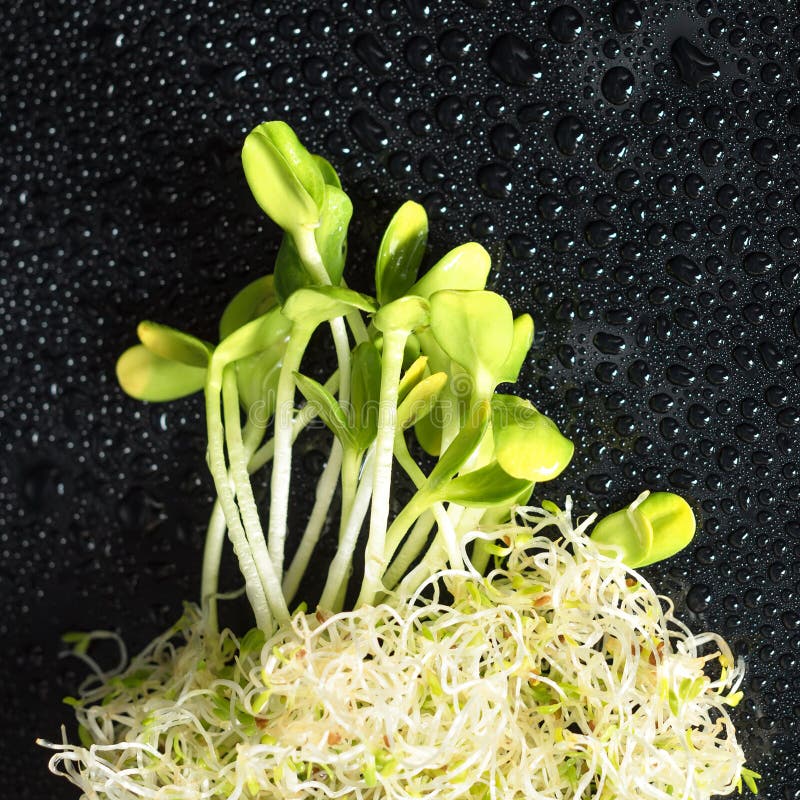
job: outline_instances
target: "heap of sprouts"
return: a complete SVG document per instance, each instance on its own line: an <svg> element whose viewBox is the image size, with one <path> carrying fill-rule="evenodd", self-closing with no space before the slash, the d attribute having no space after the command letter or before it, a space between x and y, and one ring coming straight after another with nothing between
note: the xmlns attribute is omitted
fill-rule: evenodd
<svg viewBox="0 0 800 800"><path fill-rule="evenodd" d="M514 317L507 301L487 289L489 254L475 242L454 249L418 278L429 230L423 207L408 201L392 218L376 255L375 298L348 289L342 278L352 206L329 162L307 151L287 125L275 122L260 125L245 139L244 171L258 203L285 232L273 272L243 288L223 312L218 345L149 321L138 325L140 343L122 354L117 371L123 390L140 399L158 403L204 390L208 435L208 462L217 492L205 546L200 603L127 665L123 646L120 666L105 672L89 654L98 633L67 637L94 672L73 699L81 743L52 744L51 770L66 776L91 800L358 798L704 798L754 784L725 707L738 703L743 670L719 636L691 634L635 569L677 553L694 536L695 518L686 502L672 493L648 493L594 525L595 514L573 526L570 504L528 506L536 485L556 477L570 462L574 445L528 400L495 389L516 381L533 340L531 316ZM315 419L332 431L330 451L302 534L287 530L293 443ZM238 561L256 626L241 638L218 623L219 569L227 534ZM320 572L317 544L323 531L332 531L338 542L313 611L297 595L311 560ZM306 347L321 325L330 328L337 367L323 382L301 372ZM402 469L416 488L407 504L392 518L390 504L395 469ZM269 508L257 505L249 475L269 468ZM435 460L432 469L412 456L411 437Z"/></svg>

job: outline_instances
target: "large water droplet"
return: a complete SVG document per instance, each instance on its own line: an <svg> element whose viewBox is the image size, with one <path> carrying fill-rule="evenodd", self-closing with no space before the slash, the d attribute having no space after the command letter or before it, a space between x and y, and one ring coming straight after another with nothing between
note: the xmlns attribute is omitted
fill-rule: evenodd
<svg viewBox="0 0 800 800"><path fill-rule="evenodd" d="M541 64L534 54L529 44L517 34L511 33L504 33L496 38L490 46L488 59L490 67L497 76L510 85L521 86L526 86L541 77Z"/></svg>
<svg viewBox="0 0 800 800"><path fill-rule="evenodd" d="M567 115L558 122L554 129L554 138L559 149L563 154L571 156L575 154L579 146L584 139L585 135L585 127L581 119L574 115Z"/></svg>
<svg viewBox="0 0 800 800"><path fill-rule="evenodd" d="M680 37L673 42L671 49L671 55L678 69L681 79L691 87L696 88L703 82L716 80L720 75L720 67L718 62L706 54L684 37Z"/></svg>
<svg viewBox="0 0 800 800"><path fill-rule="evenodd" d="M612 19L614 26L620 33L627 34L632 33L641 27L642 23L642 14L635 0L617 0L613 4L611 9Z"/></svg>
<svg viewBox="0 0 800 800"><path fill-rule="evenodd" d="M608 70L605 74L601 82L601 89L603 94L610 103L617 105L621 105L626 103L632 96L635 83L634 78L630 71L626 67L616 66Z"/></svg>
<svg viewBox="0 0 800 800"><path fill-rule="evenodd" d="M562 43L572 43L578 38L582 31L583 25L583 18L580 12L572 6L568 5L563 5L555 8L548 17L548 27L555 40Z"/></svg>

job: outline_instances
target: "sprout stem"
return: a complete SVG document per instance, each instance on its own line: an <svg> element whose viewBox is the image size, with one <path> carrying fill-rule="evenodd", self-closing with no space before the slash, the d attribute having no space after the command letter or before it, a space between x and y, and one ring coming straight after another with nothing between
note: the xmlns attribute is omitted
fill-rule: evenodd
<svg viewBox="0 0 800 800"><path fill-rule="evenodd" d="M277 621L281 623L288 621L290 615L281 588L279 579L269 555L247 469L248 454L244 447L240 422L240 410L235 369L233 365L225 370L223 377L223 398L226 442L228 447L230 466L230 472L239 506L239 511L247 540L268 602Z"/></svg>
<svg viewBox="0 0 800 800"><path fill-rule="evenodd" d="M220 400L222 385L221 367L214 364L213 358L209 368L205 391L208 442L207 455L208 464L225 518L230 538L245 582L248 599L253 610L258 627L265 631L272 630L272 616L239 515L225 462L224 447L224 432L221 413Z"/></svg>
<svg viewBox="0 0 800 800"><path fill-rule="evenodd" d="M283 592L287 603L291 603L295 596L327 518L331 503L333 499L341 470L343 450L341 443L338 439L334 439L327 463L317 485L315 502L300 543L283 580Z"/></svg>
<svg viewBox="0 0 800 800"><path fill-rule="evenodd" d="M219 574L224 541L227 528L224 513L218 497L214 504L209 521L205 540L202 571L201 588L201 604L208 617L211 632L217 632L218 628L217 597L219 589ZM255 450L264 434L264 428L249 422L245 426L243 435L245 451L251 453Z"/></svg>
<svg viewBox="0 0 800 800"><path fill-rule="evenodd" d="M367 453L364 464L363 477L358 487L347 522L341 534L336 553L330 565L326 582L319 603L320 607L327 610L334 610L343 599L344 593L342 587L346 585L352 566L352 559L359 533L370 504L375 476L373 465L375 454L375 444Z"/></svg>
<svg viewBox="0 0 800 800"><path fill-rule="evenodd" d="M404 348L408 334L407 330L395 329L384 332L382 359L380 396L378 418L378 430L375 445L375 472L370 519L370 529L365 551L364 579L357 604L371 603L380 587L380 581L386 565L385 544L389 511L394 440L396 431L398 386L401 372Z"/></svg>
<svg viewBox="0 0 800 800"><path fill-rule="evenodd" d="M312 332L307 328L296 326L288 343L281 368L276 396L276 408L274 420L274 455L271 482L271 496L269 514L268 548L276 574L281 577L283 573L284 549L287 530L287 521L291 472L295 381L294 372L299 371L301 361Z"/></svg>

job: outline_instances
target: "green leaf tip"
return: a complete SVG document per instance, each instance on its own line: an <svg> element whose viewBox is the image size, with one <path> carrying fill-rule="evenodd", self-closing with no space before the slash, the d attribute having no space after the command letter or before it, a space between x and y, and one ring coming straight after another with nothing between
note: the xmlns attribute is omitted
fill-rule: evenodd
<svg viewBox="0 0 800 800"><path fill-rule="evenodd" d="M404 295L410 288L416 279L426 246L428 234L428 220L424 207L413 201L407 201L397 211L388 225L381 242L376 262L375 277L377 299L382 306Z"/></svg>
<svg viewBox="0 0 800 800"><path fill-rule="evenodd" d="M325 179L318 163L302 144L292 129L284 122L273 121L263 123L252 130L245 140L242 151L242 162L246 178L254 197L259 205L280 227L289 232L296 232L303 228L312 229L318 227L325 184Z"/></svg>
<svg viewBox="0 0 800 800"><path fill-rule="evenodd" d="M137 335L143 345L150 351L161 358L190 366L203 368L207 366L214 349L212 345L172 327L151 321L146 320L139 323L137 327Z"/></svg>
<svg viewBox="0 0 800 800"><path fill-rule="evenodd" d="M492 431L494 439L495 457L502 468L512 477L539 483L554 479L567 467L574 453L574 444L564 436L552 420L540 412L528 401L513 395L495 394L492 398Z"/></svg>
<svg viewBox="0 0 800 800"><path fill-rule="evenodd" d="M623 561L632 568L642 567L667 559L687 546L693 538L696 528L696 520L690 506L682 497L669 492L644 492L634 503L599 520L590 537L599 545L617 549L621 552Z"/></svg>

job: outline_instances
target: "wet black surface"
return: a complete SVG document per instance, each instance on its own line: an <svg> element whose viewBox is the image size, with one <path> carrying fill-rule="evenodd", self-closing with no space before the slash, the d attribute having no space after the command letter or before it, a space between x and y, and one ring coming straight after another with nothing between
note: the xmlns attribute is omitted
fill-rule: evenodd
<svg viewBox="0 0 800 800"><path fill-rule="evenodd" d="M250 200L237 157L244 134L262 119L284 118L337 166L356 205L351 248L353 283L367 290L377 231L404 198L420 198L433 218L432 245L439 252L470 237L485 243L495 258L494 287L537 321L536 348L524 374L525 392L564 427L577 444L577 458L548 496L573 492L580 508L620 506L643 488L674 488L690 499L703 523L692 549L649 574L683 606L690 626L720 630L748 660L747 695L738 715L744 745L767 798L800 798L797 733L800 717L800 399L800 267L797 262L800 239L800 28L792 2L598 3L332 2L309 7L293 3L9 2L2 16L0 282L0 524L3 657L0 768L3 797L68 798L77 794L45 773L46 755L31 744L36 735L55 737L69 710L58 703L84 672L81 664L56 659L61 632L75 628L116 627L135 648L168 625L197 591L203 526L212 495L204 464L201 410L197 399L150 408L124 398L114 384L113 362L145 315L211 337L226 296L270 267L278 236ZM298 464L305 475L319 471L325 456L311 442Z"/></svg>

